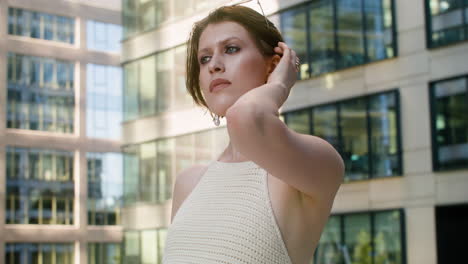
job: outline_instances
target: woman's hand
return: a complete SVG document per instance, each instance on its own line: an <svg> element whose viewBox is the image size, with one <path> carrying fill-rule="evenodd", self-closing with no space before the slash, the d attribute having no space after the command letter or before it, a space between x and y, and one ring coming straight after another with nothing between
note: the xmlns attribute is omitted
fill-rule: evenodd
<svg viewBox="0 0 468 264"><path fill-rule="evenodd" d="M267 83L274 84L284 90L284 102L289 95L290 91L292 87L295 83L297 79L297 74L298 70L297 65L298 59L295 52L291 49L283 42L279 42L277 48L276 46L274 50L281 58L279 62L276 66L272 73L268 76Z"/></svg>

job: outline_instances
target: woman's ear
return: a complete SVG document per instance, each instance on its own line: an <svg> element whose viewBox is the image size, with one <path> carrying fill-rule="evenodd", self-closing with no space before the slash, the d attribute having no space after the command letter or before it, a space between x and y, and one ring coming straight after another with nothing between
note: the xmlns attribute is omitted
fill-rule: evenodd
<svg viewBox="0 0 468 264"><path fill-rule="evenodd" d="M270 60L268 67L268 75L272 73L280 61L281 57L277 54L275 54L275 56L274 54Z"/></svg>

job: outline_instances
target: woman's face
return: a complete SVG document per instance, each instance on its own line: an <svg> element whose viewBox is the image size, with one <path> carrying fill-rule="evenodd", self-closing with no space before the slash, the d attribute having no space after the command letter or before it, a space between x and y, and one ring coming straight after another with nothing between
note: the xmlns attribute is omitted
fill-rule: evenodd
<svg viewBox="0 0 468 264"><path fill-rule="evenodd" d="M202 33L199 40L198 60L200 68L200 73L199 78L200 86L206 102L211 111L216 114L224 117L227 109L235 103L237 99L250 90L265 83L267 79L268 67L267 60L261 53L245 28L238 23L226 21L214 24L209 24Z"/></svg>

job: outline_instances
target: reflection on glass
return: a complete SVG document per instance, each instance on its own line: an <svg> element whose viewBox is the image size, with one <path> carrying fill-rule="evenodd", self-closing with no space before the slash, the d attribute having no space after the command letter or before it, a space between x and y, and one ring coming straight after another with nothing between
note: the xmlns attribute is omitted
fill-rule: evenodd
<svg viewBox="0 0 468 264"><path fill-rule="evenodd" d="M392 26L391 5L390 0L376 1L367 0L363 2L366 15L366 34L367 56L370 61L381 60L393 56L394 53L392 43L393 43Z"/></svg>
<svg viewBox="0 0 468 264"><path fill-rule="evenodd" d="M389 211L385 212L376 213L375 217L374 238L373 236L374 244L374 250L375 252L374 263L379 264L399 264L403 263L402 248L401 239L400 212L398 211Z"/></svg>
<svg viewBox="0 0 468 264"><path fill-rule="evenodd" d="M74 18L70 17L53 15L44 13L35 12L17 8L9 8L8 15L9 13L8 22L8 32L10 35L14 35L49 40L72 44L74 43L74 31L75 23Z"/></svg>
<svg viewBox="0 0 468 264"><path fill-rule="evenodd" d="M124 248L123 252L124 254L123 259L123 263L140 263L140 235L138 231L125 231L124 234Z"/></svg>
<svg viewBox="0 0 468 264"><path fill-rule="evenodd" d="M87 20L87 48L91 50L95 50L107 52L120 52L120 43L122 36L122 29L120 25L117 25L90 20Z"/></svg>
<svg viewBox="0 0 468 264"><path fill-rule="evenodd" d="M103 65L88 64L87 67L86 114L86 121L87 135L88 137L109 139L119 140L121 135L122 109L122 90L121 86L122 76L122 72L120 67L116 67Z"/></svg>
<svg viewBox="0 0 468 264"><path fill-rule="evenodd" d="M185 70L186 50L186 45L175 48L174 53L174 65L177 65L177 67L173 67L173 69L175 76L173 92L172 98L173 102L171 108L174 110L186 108L193 106L193 102L192 98L186 89L185 80L186 68Z"/></svg>
<svg viewBox="0 0 468 264"><path fill-rule="evenodd" d="M342 252L341 235L342 231L341 229L340 216L331 216L328 221L323 231L315 253L315 259L314 263L319 264L339 264L344 263L344 260Z"/></svg>
<svg viewBox="0 0 468 264"><path fill-rule="evenodd" d="M156 194L154 189L157 185L156 164L156 142L148 142L140 145L140 160L139 164L140 168L140 188L141 201L156 202L157 200Z"/></svg>
<svg viewBox="0 0 468 264"><path fill-rule="evenodd" d="M325 140L332 145L337 149L339 149L339 140L337 118L337 108L335 104L329 104L331 105L326 105L313 108L312 112L313 114L313 134Z"/></svg>
<svg viewBox="0 0 468 264"><path fill-rule="evenodd" d="M305 110L297 111L293 112L289 112L287 115L287 123L288 127L292 129L298 133L306 134L310 134L310 124L309 111L311 110Z"/></svg>
<svg viewBox="0 0 468 264"><path fill-rule="evenodd" d="M435 169L441 169L462 168L467 166L468 162L468 117L466 113L468 113L468 108L467 104L468 98L468 78L459 78L434 84L432 89L433 97L434 121L435 125L434 129L435 137Z"/></svg>
<svg viewBox="0 0 468 264"><path fill-rule="evenodd" d="M141 232L141 263L158 263L157 238L157 230L145 230Z"/></svg>
<svg viewBox="0 0 468 264"><path fill-rule="evenodd" d="M154 114L156 109L156 65L155 56L151 56L141 60L139 63L140 96L140 114L143 116Z"/></svg>
<svg viewBox="0 0 468 264"><path fill-rule="evenodd" d="M430 17L430 33L427 33L432 36L430 46L432 47L436 47L462 41L468 39L466 32L468 26L465 20L463 22L464 13L463 4L463 0L429 0L427 3L430 9L430 14L426 14Z"/></svg>
<svg viewBox="0 0 468 264"><path fill-rule="evenodd" d="M124 195L124 201L126 205L135 203L135 202L139 201L140 197L139 192L139 173L140 169L139 164L139 145L129 146L123 149L124 161L124 189L123 187Z"/></svg>
<svg viewBox="0 0 468 264"><path fill-rule="evenodd" d="M298 74L300 79L305 79L309 77L308 61L307 54L307 44L306 17L306 13L304 9L300 8L285 12L281 14L281 23L282 29L281 29L283 37L287 45L296 52L297 56L301 62L300 70Z"/></svg>
<svg viewBox="0 0 468 264"><path fill-rule="evenodd" d="M139 78L138 73L138 62L133 62L125 65L124 68L124 116L125 120L129 120L138 117L139 113L139 87L138 82Z"/></svg>
<svg viewBox="0 0 468 264"><path fill-rule="evenodd" d="M88 183L88 225L120 225L120 211L123 192L123 159L121 153L87 153Z"/></svg>
<svg viewBox="0 0 468 264"><path fill-rule="evenodd" d="M312 53L310 55L311 59L312 75L318 75L322 73L330 72L335 70L335 33L334 28L335 24L333 16L333 5L332 1L324 0L319 0L311 3L309 28L310 26L310 40L312 44L310 48Z"/></svg>
<svg viewBox="0 0 468 264"><path fill-rule="evenodd" d="M368 156L368 143L367 124L366 101L364 98L344 102L340 104L340 127L342 130L342 145L341 152L344 162L345 162L346 172L345 180L358 180L367 179L369 171Z"/></svg>
<svg viewBox="0 0 468 264"><path fill-rule="evenodd" d="M362 26L363 28L362 13L362 0L337 0L337 7L336 5L338 20L338 29L337 33L338 41L338 52L339 56L338 63L338 68L344 68L365 63L364 52L363 33Z"/></svg>
<svg viewBox="0 0 468 264"><path fill-rule="evenodd" d="M389 93L374 96L370 98L370 107L369 111L371 132L372 173L372 177L376 177L391 176L400 174L399 157L398 136L396 100L396 93Z"/></svg>
<svg viewBox="0 0 468 264"><path fill-rule="evenodd" d="M68 225L73 224L73 209L74 193L73 170L73 154L68 152L40 149L32 149L13 147L7 147L7 158L6 211L6 224L64 224Z"/></svg>
<svg viewBox="0 0 468 264"><path fill-rule="evenodd" d="M174 139L158 140L157 143L157 158L156 162L157 172L157 186L155 186L156 190L154 191L157 195L157 200L160 202L164 202L172 197L172 181L173 177L172 172L172 161L174 146Z"/></svg>
<svg viewBox="0 0 468 264"><path fill-rule="evenodd" d="M122 264L122 253L121 244L117 243L88 243L88 253L87 251L88 259L88 264Z"/></svg>
<svg viewBox="0 0 468 264"><path fill-rule="evenodd" d="M345 247L345 255L349 256L352 263L372 263L372 250L373 250L371 242L372 238L371 234L370 219L370 214L356 214L352 215L344 216Z"/></svg>
<svg viewBox="0 0 468 264"><path fill-rule="evenodd" d="M197 133L194 135L195 143L194 147L195 151L195 163L198 164L207 164L211 161L213 152L212 149L213 142L212 140L213 136L211 130L207 130L207 131Z"/></svg>
<svg viewBox="0 0 468 264"><path fill-rule="evenodd" d="M6 264L27 263L39 263L62 264L70 264L74 263L74 245L71 243L7 243L5 246L5 256Z"/></svg>
<svg viewBox="0 0 468 264"><path fill-rule="evenodd" d="M171 91L173 86L171 82L172 74L173 69L175 68L174 63L174 50L173 49L160 53L156 54L156 101L157 107L156 112L162 112L167 111L170 105L171 95Z"/></svg>

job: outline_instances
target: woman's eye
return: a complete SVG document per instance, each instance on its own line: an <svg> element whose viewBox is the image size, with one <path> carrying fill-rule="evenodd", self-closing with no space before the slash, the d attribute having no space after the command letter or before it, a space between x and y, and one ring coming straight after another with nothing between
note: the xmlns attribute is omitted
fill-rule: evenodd
<svg viewBox="0 0 468 264"><path fill-rule="evenodd" d="M229 46L226 48L226 52L229 53L234 53L240 50L240 48L233 46Z"/></svg>
<svg viewBox="0 0 468 264"><path fill-rule="evenodd" d="M209 56L204 56L200 58L200 63L203 64L207 63L209 60Z"/></svg>

